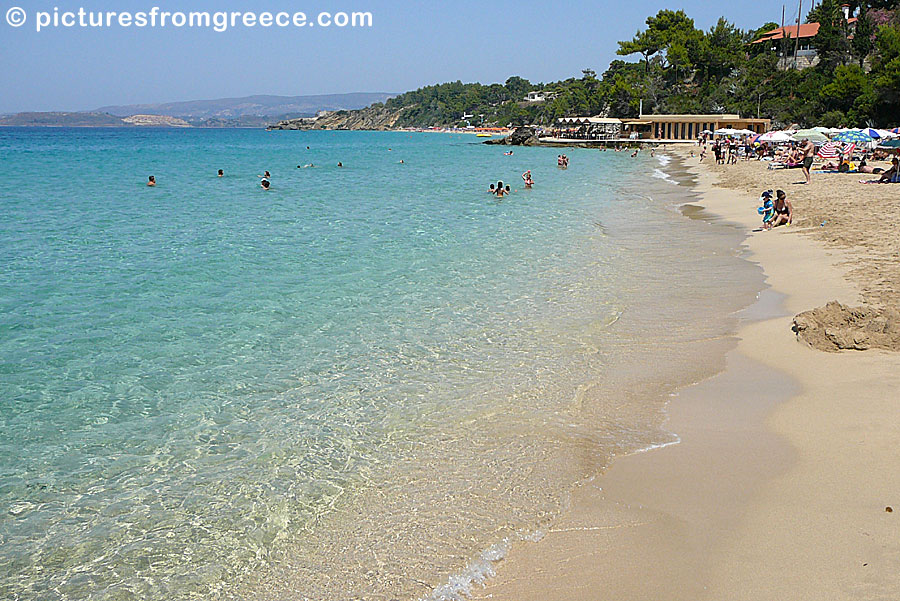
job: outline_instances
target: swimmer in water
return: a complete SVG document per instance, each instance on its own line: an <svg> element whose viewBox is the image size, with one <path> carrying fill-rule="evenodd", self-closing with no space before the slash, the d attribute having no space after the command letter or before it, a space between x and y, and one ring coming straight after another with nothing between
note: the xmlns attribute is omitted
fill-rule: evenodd
<svg viewBox="0 0 900 601"><path fill-rule="evenodd" d="M266 170L263 175L258 175L259 178L267 179L271 179L270 172Z"/></svg>
<svg viewBox="0 0 900 601"><path fill-rule="evenodd" d="M522 176L525 183L525 189L532 189L533 184L534 184L531 172L532 171L528 170Z"/></svg>
<svg viewBox="0 0 900 601"><path fill-rule="evenodd" d="M223 177L224 175L224 171L221 169L219 169L217 175L219 177Z"/></svg>
<svg viewBox="0 0 900 601"><path fill-rule="evenodd" d="M342 162L340 162L336 165L340 168L344 167L343 166Z"/></svg>
<svg viewBox="0 0 900 601"><path fill-rule="evenodd" d="M506 193L506 190L504 189L504 185L502 181L499 181L495 190L495 194L498 198L502 198Z"/></svg>
<svg viewBox="0 0 900 601"><path fill-rule="evenodd" d="M270 188L270 182L266 179L262 179L261 181L261 185L262 189L268 191Z"/></svg>
<svg viewBox="0 0 900 601"><path fill-rule="evenodd" d="M404 160L401 159L399 162L399 164L405 164Z"/></svg>
<svg viewBox="0 0 900 601"><path fill-rule="evenodd" d="M511 150L509 151L504 153L505 156L513 156L513 151Z"/></svg>
<svg viewBox="0 0 900 601"><path fill-rule="evenodd" d="M488 192L492 194L496 193L495 192L495 184L491 183L493 184L490 184Z"/></svg>
<svg viewBox="0 0 900 601"><path fill-rule="evenodd" d="M156 181L155 176L151 175L152 176L149 176L147 185L148 187L152 187L156 186Z"/></svg>

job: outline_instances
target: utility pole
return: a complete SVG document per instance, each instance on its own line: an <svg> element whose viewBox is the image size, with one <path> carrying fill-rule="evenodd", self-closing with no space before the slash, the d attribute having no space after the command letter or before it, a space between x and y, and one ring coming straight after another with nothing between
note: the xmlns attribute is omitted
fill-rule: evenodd
<svg viewBox="0 0 900 601"><path fill-rule="evenodd" d="M780 56L781 60L786 61L787 45L787 33L785 29L785 5L783 4L781 24L782 37L780 41Z"/></svg>
<svg viewBox="0 0 900 601"><path fill-rule="evenodd" d="M796 37L794 57L794 66L796 70L798 67L798 62L799 42L800 38L799 35L800 27L802 16L802 1L804 0L799 0L798 9L798 17L797 22Z"/></svg>

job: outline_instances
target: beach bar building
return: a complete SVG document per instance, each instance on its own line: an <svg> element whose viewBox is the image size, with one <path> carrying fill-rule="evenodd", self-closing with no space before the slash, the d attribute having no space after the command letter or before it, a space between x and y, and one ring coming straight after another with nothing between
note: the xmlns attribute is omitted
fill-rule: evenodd
<svg viewBox="0 0 900 601"><path fill-rule="evenodd" d="M711 132L724 128L745 129L761 134L767 132L771 126L771 120L760 118L743 118L736 114L680 115L642 115L636 119L622 119L622 136L631 139L676 141L690 141L697 140L704 131Z"/></svg>

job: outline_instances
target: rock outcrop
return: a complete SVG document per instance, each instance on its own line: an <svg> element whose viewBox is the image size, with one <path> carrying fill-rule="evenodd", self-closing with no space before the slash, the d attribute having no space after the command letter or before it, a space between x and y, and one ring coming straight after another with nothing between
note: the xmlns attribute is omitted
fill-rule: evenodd
<svg viewBox="0 0 900 601"><path fill-rule="evenodd" d="M519 127L511 133L508 137L497 140L488 140L484 144L522 146L541 146L540 141L534 129L530 127Z"/></svg>
<svg viewBox="0 0 900 601"><path fill-rule="evenodd" d="M267 128L271 130L361 130L387 130L395 127L406 108L396 109L388 108L382 105L358 110L329 112L314 118L305 118L286 120Z"/></svg>
<svg viewBox="0 0 900 601"><path fill-rule="evenodd" d="M799 314L793 319L793 329L798 337L817 349L825 351L883 349L896 351L900 350L900 312L896 308L878 309L867 306L852 308L833 301L825 306Z"/></svg>

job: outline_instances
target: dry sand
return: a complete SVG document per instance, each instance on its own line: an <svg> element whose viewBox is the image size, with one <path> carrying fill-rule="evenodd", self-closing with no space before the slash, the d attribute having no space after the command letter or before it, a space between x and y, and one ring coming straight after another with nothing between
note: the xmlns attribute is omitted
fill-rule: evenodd
<svg viewBox="0 0 900 601"><path fill-rule="evenodd" d="M727 167L698 167L698 190L708 211L746 227L751 258L764 268L770 288L746 314L736 350L728 354L726 372L680 392L670 405L668 428L681 436L680 444L620 459L605 473L573 492L571 505L540 542L519 542L498 567L498 575L472 598L502 600L775 600L900 599L900 354L881 350L824 353L798 340L792 329L793 316L835 300L854 306L867 302L878 308L895 307L899 289L898 187L859 185L852 176L816 174L810 187L795 185L800 172L771 172L756 162ZM796 210L795 226L751 234L758 222L756 197L765 188L785 188Z"/></svg>

